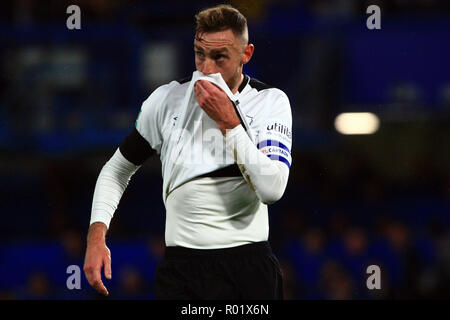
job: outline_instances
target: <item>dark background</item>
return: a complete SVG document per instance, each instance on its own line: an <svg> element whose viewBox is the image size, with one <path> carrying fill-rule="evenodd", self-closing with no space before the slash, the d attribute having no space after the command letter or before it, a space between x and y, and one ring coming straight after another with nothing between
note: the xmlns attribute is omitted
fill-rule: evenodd
<svg viewBox="0 0 450 320"><path fill-rule="evenodd" d="M293 162L288 186L283 199L270 207L270 241L281 262L285 278L286 299L371 299L450 298L450 5L448 1L429 0L357 1L288 1L262 0L258 1L231 1L248 17L250 38L256 49L251 62L243 68L246 74L284 90L290 98L293 115ZM192 46L195 12L219 2L94 0L86 1L2 1L0 8L0 214L0 299L100 299L82 275L81 290L67 290L67 266L77 264L82 270L93 191L100 170L133 126L142 103L158 85L190 75L195 69ZM113 299L153 298L152 283L154 271L164 249L164 213L160 162L156 157L149 160L133 177L111 224L107 239L112 255L113 279L105 282ZM340 112L374 112L380 118L380 129L373 135L341 135L334 129L334 119ZM378 4L381 9L381 30L367 30L367 5ZM380 266L382 283L381 290L368 290L366 268L372 264ZM71 3L81 7L81 30L68 30L66 9Z"/></svg>

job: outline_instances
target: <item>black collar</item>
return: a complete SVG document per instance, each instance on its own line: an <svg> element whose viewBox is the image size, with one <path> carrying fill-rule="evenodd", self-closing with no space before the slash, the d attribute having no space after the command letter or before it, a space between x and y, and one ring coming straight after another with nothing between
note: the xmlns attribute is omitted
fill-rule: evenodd
<svg viewBox="0 0 450 320"><path fill-rule="evenodd" d="M244 78L241 84L238 89L238 92L241 93L242 91L248 83L250 79L249 78L246 74L244 74Z"/></svg>

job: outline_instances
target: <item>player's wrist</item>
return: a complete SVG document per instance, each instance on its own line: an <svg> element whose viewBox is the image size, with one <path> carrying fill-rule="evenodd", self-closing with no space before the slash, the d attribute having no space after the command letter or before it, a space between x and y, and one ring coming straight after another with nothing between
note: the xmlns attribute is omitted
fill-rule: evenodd
<svg viewBox="0 0 450 320"><path fill-rule="evenodd" d="M106 241L106 237L107 227L105 223L101 222L93 222L89 228L87 239L87 244L104 244Z"/></svg>
<svg viewBox="0 0 450 320"><path fill-rule="evenodd" d="M223 125L220 129L223 135L226 136L227 132L229 132L229 131L234 129L241 124L239 124L239 123L237 124L224 126Z"/></svg>
<svg viewBox="0 0 450 320"><path fill-rule="evenodd" d="M231 120L233 121L223 122L219 123L218 125L223 135L225 136L227 132L239 126L240 124L240 122L238 118L236 116L236 119Z"/></svg>
<svg viewBox="0 0 450 320"><path fill-rule="evenodd" d="M239 135L241 131L245 133L245 130L241 123L239 123L239 124L232 128L226 129L225 135L226 139L232 139L236 137L236 135Z"/></svg>

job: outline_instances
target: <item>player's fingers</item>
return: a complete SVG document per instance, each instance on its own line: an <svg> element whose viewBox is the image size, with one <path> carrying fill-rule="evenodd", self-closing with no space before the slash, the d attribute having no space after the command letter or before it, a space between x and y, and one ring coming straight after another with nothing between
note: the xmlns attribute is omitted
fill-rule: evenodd
<svg viewBox="0 0 450 320"><path fill-rule="evenodd" d="M203 90L205 90L210 93L219 92L223 90L215 84L209 81L201 80L199 81L200 85Z"/></svg>
<svg viewBox="0 0 450 320"><path fill-rule="evenodd" d="M199 90L201 98L206 102L214 100L214 92L210 91L208 91L205 87L200 84L199 86ZM202 81L205 82L209 82L207 81Z"/></svg>
<svg viewBox="0 0 450 320"><path fill-rule="evenodd" d="M90 281L89 281L92 287L102 294L107 295L108 295L108 292L106 288L101 280L101 268L96 268L96 269L92 271Z"/></svg>
<svg viewBox="0 0 450 320"><path fill-rule="evenodd" d="M198 103L200 107L202 106L203 102L201 95L196 94L196 98Z"/></svg>
<svg viewBox="0 0 450 320"><path fill-rule="evenodd" d="M206 88L204 83L209 81L200 80L196 82L197 87L197 91L202 94L204 94L208 92Z"/></svg>
<svg viewBox="0 0 450 320"><path fill-rule="evenodd" d="M87 265L89 266L85 266L85 274L88 281L91 286L95 289L102 294L107 295L109 294L106 288L103 284L101 280L101 266L99 265L91 266Z"/></svg>
<svg viewBox="0 0 450 320"><path fill-rule="evenodd" d="M207 100L208 96L207 92L199 86L194 89L195 90L194 92L197 100L201 108L204 108L205 106L205 101ZM198 80L196 84L199 82Z"/></svg>
<svg viewBox="0 0 450 320"><path fill-rule="evenodd" d="M96 274L99 273L100 267L100 266L89 265L85 265L84 269L85 275L90 285L92 286L97 277Z"/></svg>
<svg viewBox="0 0 450 320"><path fill-rule="evenodd" d="M194 92L198 98L201 95L202 91L202 89L199 84L199 82L198 80L195 84L194 88Z"/></svg>
<svg viewBox="0 0 450 320"><path fill-rule="evenodd" d="M111 259L109 256L105 258L104 265L104 273L106 278L110 280L112 277L111 263Z"/></svg>
<svg viewBox="0 0 450 320"><path fill-rule="evenodd" d="M108 290L106 288L101 280L102 279L97 279L99 280L94 281L92 285L94 289L95 289L100 293L106 296L110 295L109 294Z"/></svg>
<svg viewBox="0 0 450 320"><path fill-rule="evenodd" d="M194 86L194 92L197 97L200 95L200 90L201 90L198 85L198 82L196 82Z"/></svg>
<svg viewBox="0 0 450 320"><path fill-rule="evenodd" d="M202 80L198 80L200 81L197 81L198 86L200 90L208 92L210 89L209 85L208 87L209 81Z"/></svg>
<svg viewBox="0 0 450 320"><path fill-rule="evenodd" d="M86 272L86 277L88 281L91 286L94 286L94 284L97 280L98 279L94 274L93 272Z"/></svg>

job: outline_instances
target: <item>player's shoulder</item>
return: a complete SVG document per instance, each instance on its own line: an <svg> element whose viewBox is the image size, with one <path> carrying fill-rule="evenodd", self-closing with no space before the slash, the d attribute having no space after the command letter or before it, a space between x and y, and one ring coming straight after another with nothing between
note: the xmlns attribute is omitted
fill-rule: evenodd
<svg viewBox="0 0 450 320"><path fill-rule="evenodd" d="M186 87L187 88L185 84L189 81L183 79L181 80L174 80L168 83L162 85L158 87L153 91L151 95L156 95L166 97L170 96L172 94L177 91Z"/></svg>
<svg viewBox="0 0 450 320"><path fill-rule="evenodd" d="M185 77L174 80L177 83L181 86L181 85L185 84L189 84L189 83L192 79L192 75Z"/></svg>
<svg viewBox="0 0 450 320"><path fill-rule="evenodd" d="M254 89L259 92L265 90L274 89L275 87L259 80L259 79L251 77L249 77L248 84L252 89Z"/></svg>
<svg viewBox="0 0 450 320"><path fill-rule="evenodd" d="M163 95L166 102L173 106L175 104L184 97L189 86L192 76L189 76L171 81L171 82L161 86L156 89L155 92L159 92L162 96Z"/></svg>
<svg viewBox="0 0 450 320"><path fill-rule="evenodd" d="M184 79L174 80L168 83L159 86L153 90L144 102L144 105L157 105L161 107L169 105L173 105L173 100L183 96L186 91L189 84L190 79L185 77Z"/></svg>
<svg viewBox="0 0 450 320"><path fill-rule="evenodd" d="M257 92L257 94L262 95L269 96L273 98L277 98L281 97L284 98L288 98L285 92L278 88L274 86L260 80L256 78L250 77L249 76L248 86L253 90Z"/></svg>
<svg viewBox="0 0 450 320"><path fill-rule="evenodd" d="M257 114L261 115L259 118L267 120L275 118L289 119L291 116L291 107L289 99L285 92L278 88L272 85L270 85L255 78L250 78L247 85L250 89L245 91L248 95L248 101L250 105L250 109L254 109L255 115Z"/></svg>

